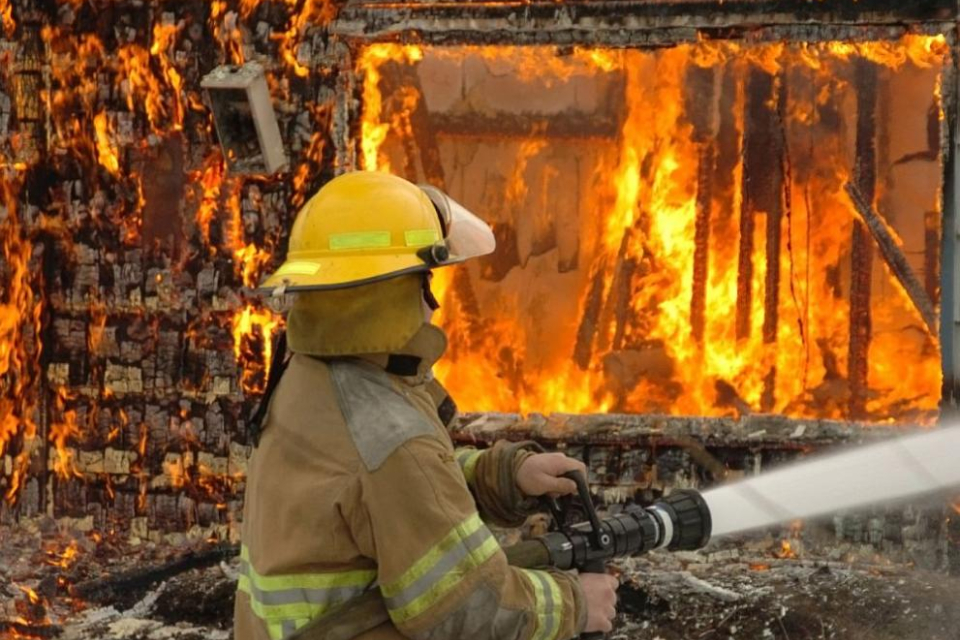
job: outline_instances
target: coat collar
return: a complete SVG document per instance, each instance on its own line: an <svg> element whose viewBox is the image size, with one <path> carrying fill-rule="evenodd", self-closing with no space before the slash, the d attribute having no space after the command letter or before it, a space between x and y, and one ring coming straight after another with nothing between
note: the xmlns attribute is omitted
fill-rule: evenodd
<svg viewBox="0 0 960 640"><path fill-rule="evenodd" d="M356 357L372 363L411 384L421 384L432 378L432 368L446 350L447 340L445 333L435 325L424 323L406 344L390 353L361 354Z"/></svg>

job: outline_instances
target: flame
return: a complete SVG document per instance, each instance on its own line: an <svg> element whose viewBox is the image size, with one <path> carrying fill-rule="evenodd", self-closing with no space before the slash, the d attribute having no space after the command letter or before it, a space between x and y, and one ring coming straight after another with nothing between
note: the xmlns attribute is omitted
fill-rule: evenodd
<svg viewBox="0 0 960 640"><path fill-rule="evenodd" d="M75 540L71 540L67 546L63 550L49 549L45 552L47 556L44 563L64 569L68 569L79 559L79 543Z"/></svg>
<svg viewBox="0 0 960 640"><path fill-rule="evenodd" d="M793 549L790 540L781 540L781 547L779 551L775 551L774 554L777 558L784 559L794 559L798 557L797 553Z"/></svg>
<svg viewBox="0 0 960 640"><path fill-rule="evenodd" d="M2 24L4 33L8 38L13 36L16 27L16 23L13 17L13 3L9 0L0 0L0 21Z"/></svg>
<svg viewBox="0 0 960 640"><path fill-rule="evenodd" d="M226 0L212 0L210 4L210 16L208 22L215 38L229 61L237 65L244 65L245 57L243 49L243 36L240 30L236 12L228 10L228 4ZM253 8L244 0L244 9L249 12Z"/></svg>
<svg viewBox="0 0 960 640"><path fill-rule="evenodd" d="M281 326L281 318L258 303L248 302L232 319L231 329L234 340L234 352L238 361L244 365L241 377L241 386L247 394L258 394L264 391L273 353L273 337ZM261 346L258 350L255 346L258 342Z"/></svg>
<svg viewBox="0 0 960 640"><path fill-rule="evenodd" d="M106 111L102 111L94 117L94 122L96 134L96 144L98 152L98 162L114 176L118 176L120 171L119 159L111 139L111 132Z"/></svg>
<svg viewBox="0 0 960 640"><path fill-rule="evenodd" d="M294 72L298 77L305 78L310 75L310 68L301 63L299 50L304 36L308 27L327 24L336 16L337 8L336 3L332 0L285 0L288 6L295 12L299 5L299 12L293 14L289 22L289 27L284 36L280 41L280 53L283 60Z"/></svg>
<svg viewBox="0 0 960 640"><path fill-rule="evenodd" d="M27 595L30 603L35 605L41 603L41 598L32 588L24 586L19 586L18 588Z"/></svg>
<svg viewBox="0 0 960 640"><path fill-rule="evenodd" d="M26 595L26 600L18 600L14 601L14 607L18 615L15 619L15 622L24 627L46 626L50 624L50 620L47 614L47 601L36 593L32 588L21 585L16 585L19 590ZM14 630L15 637L19 636L24 637L33 637L28 631L22 634Z"/></svg>
<svg viewBox="0 0 960 640"><path fill-rule="evenodd" d="M854 212L841 187L852 174L849 143L822 116L851 117L850 62L864 58L889 71L932 69L929 97L939 105L939 75L951 55L945 36L911 35L894 41L750 44L709 41L654 51L575 48L571 56L547 47L433 47L380 43L363 48L356 67L364 76L361 154L364 169L385 170L398 166L406 145L416 144L410 126L412 95L404 89L382 96L385 65L449 64L452 69L484 64L494 78L509 77L513 93L537 93L610 74L620 79L625 91L618 139L580 152L578 163L590 158L588 193L580 202L576 271L558 273L556 254L524 253L521 267L497 274L498 256L480 261L479 267L437 271L433 285L444 306L434 319L450 334L451 349L436 371L464 410L595 412L608 410L685 415L729 415L760 410L798 417L848 418L846 377L850 304L829 279L848 267ZM687 75L692 66L737 76L733 123L743 138L748 75L757 69L773 75L773 96L766 106L781 120L790 153L781 226L777 299L767 296L766 211L751 212L757 222L752 251L741 257L737 220L744 205L742 160L729 171L729 192L712 195L703 335L696 339L691 328L699 166L704 150L687 109ZM871 421L930 420L936 415L941 383L938 336L917 327L921 318L883 261L877 260L885 291L872 304L873 332L869 353L867 413ZM551 159L563 149L535 125L527 137L477 142L487 155L497 150L486 174L502 178L499 198L484 195L466 171L448 175L455 197L475 209L518 240L550 227L556 205L551 196L566 178ZM487 98L479 86L464 86L457 107L488 115L499 96ZM743 287L737 277L744 257L752 265L745 336L735 322ZM789 70L809 79L790 83L783 114L775 97ZM794 166L803 140L817 141L817 160ZM768 298L777 300L773 340L765 339ZM587 355L574 367L570 359L574 346ZM469 154L443 147L458 163ZM411 179L420 180L415 168L403 167ZM941 198L930 193L930 207Z"/></svg>
<svg viewBox="0 0 960 640"><path fill-rule="evenodd" d="M138 484L137 513L141 514L146 511L147 503L147 491L149 484L149 475L145 468L149 428L146 423L140 423L139 428L139 437L136 449L138 456L131 466L131 472L137 478Z"/></svg>
<svg viewBox="0 0 960 640"><path fill-rule="evenodd" d="M37 338L41 326L42 302L34 293L34 282L31 270L32 245L26 238L19 219L18 195L21 176L6 170L0 185L0 202L5 210L5 219L0 222L0 247L2 251L3 279L0 289L0 386L0 458L9 453L12 457L12 470L4 497L11 504L15 502L22 486L34 450L40 446L37 425L33 419L37 404L35 382L39 366L41 346ZM19 450L14 449L14 442L19 440Z"/></svg>
<svg viewBox="0 0 960 640"><path fill-rule="evenodd" d="M380 123L382 108L382 99L379 87L381 64L391 60L412 63L422 59L422 50L419 46L411 45L402 46L386 43L380 43L364 48L358 62L358 70L365 74L363 95L364 105L364 115L361 125L362 166L368 170L390 171L389 164L378 153L390 129L390 123Z"/></svg>
<svg viewBox="0 0 960 640"><path fill-rule="evenodd" d="M67 443L72 439L82 436L82 432L77 420L77 414L75 410L69 410L65 408L68 401L72 399L70 393L65 389L61 388L57 393L55 405L57 412L62 415L62 420L51 423L49 439L54 446L57 454L53 462L53 470L62 478L83 477L82 473L77 469L72 450L67 447Z"/></svg>

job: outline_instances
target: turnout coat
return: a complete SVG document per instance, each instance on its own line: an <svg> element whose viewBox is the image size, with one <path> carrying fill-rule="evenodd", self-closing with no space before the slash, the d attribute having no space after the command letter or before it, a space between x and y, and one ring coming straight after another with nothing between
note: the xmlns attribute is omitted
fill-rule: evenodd
<svg viewBox="0 0 960 640"><path fill-rule="evenodd" d="M415 640L568 640L583 630L587 613L577 579L561 572L528 570L511 567L486 523L517 527L535 506L517 490L515 472L530 452L517 445L502 442L487 450L454 449L446 428L456 407L429 372L447 345L442 330L424 323L405 346L392 353L323 358L294 353L268 405L263 434L249 464L242 528L242 563L235 609L235 640L326 639Z"/></svg>

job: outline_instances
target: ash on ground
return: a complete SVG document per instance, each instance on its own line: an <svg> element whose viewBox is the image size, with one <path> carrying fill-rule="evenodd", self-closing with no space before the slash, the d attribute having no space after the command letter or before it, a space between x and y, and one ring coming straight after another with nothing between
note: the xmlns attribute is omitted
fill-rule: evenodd
<svg viewBox="0 0 960 640"><path fill-rule="evenodd" d="M817 545L807 542L809 530L791 541L772 535L748 537L695 552L659 552L615 564L621 575L619 624L609 640L781 639L786 640L960 640L960 577L888 560L869 545ZM174 536L161 542L131 542L106 535L65 530L49 520L0 531L0 637L59 638L66 640L229 640L238 562L237 558L218 559L210 542ZM152 579L152 567L177 567L182 557L204 558L205 566L182 571L161 580ZM140 581L117 582L122 588L110 588L114 576L144 575ZM76 597L78 587L107 585L87 598Z"/></svg>

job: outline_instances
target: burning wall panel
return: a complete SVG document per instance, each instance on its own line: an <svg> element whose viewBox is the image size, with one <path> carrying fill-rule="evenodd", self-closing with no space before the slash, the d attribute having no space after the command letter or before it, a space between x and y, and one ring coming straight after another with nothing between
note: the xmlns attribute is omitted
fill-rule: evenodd
<svg viewBox="0 0 960 640"><path fill-rule="evenodd" d="M281 244L295 210L330 170L322 170L329 105L316 96L329 88L314 75L313 55L326 45L307 28L331 17L323 4L147 2L115 12L112 7L75 3L42 5L25 0L3 4L3 39L0 43L0 240L0 523L47 512L104 531L117 529L155 540L170 530L226 538L238 512L248 454L244 422L265 383L271 338L282 321L249 295ZM199 81L219 63L255 60L266 66L293 169L281 175L228 176Z"/></svg>
<svg viewBox="0 0 960 640"><path fill-rule="evenodd" d="M467 409L478 410L601 412L607 410L705 415L773 412L796 416L929 420L937 411L940 389L939 338L903 285L903 274L880 256L843 187L849 182L869 189L869 198L932 308L938 297L938 254L942 172L940 85L948 48L941 36L910 36L886 42L747 45L724 41L650 51L521 47L405 47L375 44L364 50L361 66L366 71L363 155L367 168L389 166L413 179L441 181L459 199L493 222L501 245L498 254L461 272L438 275L449 294L443 319L456 345L439 373ZM593 115L610 126L577 127Z"/></svg>

